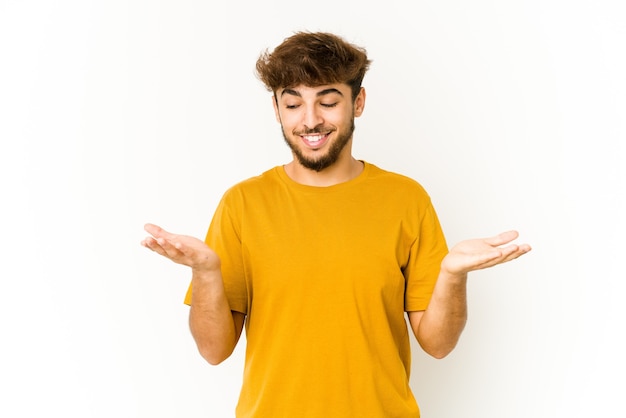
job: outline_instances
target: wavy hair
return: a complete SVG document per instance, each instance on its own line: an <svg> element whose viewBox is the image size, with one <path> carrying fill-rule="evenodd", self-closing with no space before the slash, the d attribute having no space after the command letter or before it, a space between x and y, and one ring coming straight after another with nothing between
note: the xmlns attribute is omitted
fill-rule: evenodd
<svg viewBox="0 0 626 418"><path fill-rule="evenodd" d="M362 81L371 63L365 49L349 43L337 35L323 32L298 32L287 38L270 53L268 49L262 53L256 63L256 75L265 85L268 90L275 93L279 88L293 87L301 84L311 87L339 83L344 83L350 86L353 101L359 93Z"/></svg>

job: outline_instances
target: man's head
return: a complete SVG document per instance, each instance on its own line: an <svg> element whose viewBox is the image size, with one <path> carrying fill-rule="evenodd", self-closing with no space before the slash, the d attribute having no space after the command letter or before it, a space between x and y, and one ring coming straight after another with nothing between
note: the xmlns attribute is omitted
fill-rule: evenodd
<svg viewBox="0 0 626 418"><path fill-rule="evenodd" d="M365 99L365 92L361 84L370 62L364 50L346 42L336 35L325 33L310 33L300 32L288 38L271 53L267 51L260 56L256 66L258 76L273 94L273 102L277 119L281 125L284 138L299 165L307 169L319 172L341 161L345 162L351 160L351 142L354 129L354 118L360 116L363 110Z"/></svg>
<svg viewBox="0 0 626 418"><path fill-rule="evenodd" d="M256 65L257 75L270 91L274 93L280 88L286 88L301 85L312 87L338 83L350 85L353 101L359 92L363 78L369 67L370 62L364 49L349 43L334 34L324 33L297 32L275 48L273 52L266 51L258 59Z"/></svg>

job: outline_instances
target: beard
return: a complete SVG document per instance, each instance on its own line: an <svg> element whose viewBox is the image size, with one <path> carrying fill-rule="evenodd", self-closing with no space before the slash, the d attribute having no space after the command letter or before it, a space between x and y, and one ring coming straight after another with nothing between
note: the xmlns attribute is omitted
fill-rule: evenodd
<svg viewBox="0 0 626 418"><path fill-rule="evenodd" d="M325 154L319 156L315 158L311 158L304 155L300 149L293 143L289 139L285 133L284 129L281 124L281 130L285 141L300 164L306 168L314 171L319 172L333 165L338 159L341 153L352 137L353 133L355 129L354 118L352 118L349 128L345 131L337 131L337 137ZM322 127L317 127L304 132L307 134L321 133L327 131Z"/></svg>

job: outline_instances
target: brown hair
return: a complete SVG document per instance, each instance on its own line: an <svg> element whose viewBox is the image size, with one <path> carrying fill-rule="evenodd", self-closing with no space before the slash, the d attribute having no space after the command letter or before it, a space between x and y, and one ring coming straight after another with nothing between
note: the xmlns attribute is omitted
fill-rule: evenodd
<svg viewBox="0 0 626 418"><path fill-rule="evenodd" d="M360 90L362 81L368 69L371 62L367 57L365 49L349 43L334 34L319 32L315 33L307 32L296 32L292 37L287 38L272 52L266 51L261 54L256 64L256 72L258 77L265 85L268 90L275 92L280 88L293 87L301 84L311 87L336 83L344 83L350 85L353 101Z"/></svg>

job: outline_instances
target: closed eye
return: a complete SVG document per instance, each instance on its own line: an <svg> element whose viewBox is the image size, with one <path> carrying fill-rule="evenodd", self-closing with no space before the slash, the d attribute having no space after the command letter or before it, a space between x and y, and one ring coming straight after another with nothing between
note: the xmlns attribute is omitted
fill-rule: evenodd
<svg viewBox="0 0 626 418"><path fill-rule="evenodd" d="M321 103L321 106L327 108L332 108L336 106L337 106L338 102L333 102L335 103Z"/></svg>

